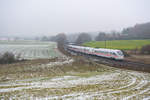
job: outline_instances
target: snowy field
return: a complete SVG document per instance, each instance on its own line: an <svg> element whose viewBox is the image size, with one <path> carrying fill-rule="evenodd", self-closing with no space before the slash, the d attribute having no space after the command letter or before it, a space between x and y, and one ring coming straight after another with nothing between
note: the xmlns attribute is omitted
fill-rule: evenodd
<svg viewBox="0 0 150 100"><path fill-rule="evenodd" d="M6 81L0 82L0 99L3 100L9 99L10 100L16 99L21 100L75 100L149 100L150 98L150 74L148 73L125 70L114 68L102 65L98 65L99 67L95 70L97 71L88 71L86 70L82 72L75 71L72 69L66 73L66 72L63 71L67 69L62 67L66 65L64 64L70 64L71 66L74 61L73 59L68 59L60 61L59 61L37 66L27 67L26 70L24 68L24 72L27 71L35 70L37 72L39 68L41 73L38 77L29 78L25 79L14 79L14 78L12 73L11 75L6 77ZM42 70L46 70L50 73L56 72L57 76L50 77L50 76L45 74L45 72L43 76ZM56 64L57 67L59 67L54 70L53 68ZM30 72L31 76L35 74ZM77 69L77 66L73 67ZM63 73L64 72L64 74L60 74L58 73ZM0 79L2 79L1 75Z"/></svg>
<svg viewBox="0 0 150 100"><path fill-rule="evenodd" d="M81 57L74 58L64 57L57 49L56 43L50 42L35 42L23 43L25 42L17 43L12 43L0 42L0 52L2 53L8 51L12 52L17 55L21 53L21 58L31 59L35 59L36 63L32 60L20 63L3 65L0 65L0 100L150 100L150 73L146 73L122 69L114 68L93 62ZM48 63L41 63L41 59L39 60L35 58L52 58L57 56L56 60L48 60Z"/></svg>
<svg viewBox="0 0 150 100"><path fill-rule="evenodd" d="M34 41L30 42L27 42L23 41L25 42L19 41L21 42L17 41L19 42L0 42L0 53L2 54L6 52L11 52L16 55L20 55L22 57L20 58L27 59L39 59L44 58L44 59L57 57L62 55L60 54L62 53L58 52L56 43L52 42L38 42Z"/></svg>

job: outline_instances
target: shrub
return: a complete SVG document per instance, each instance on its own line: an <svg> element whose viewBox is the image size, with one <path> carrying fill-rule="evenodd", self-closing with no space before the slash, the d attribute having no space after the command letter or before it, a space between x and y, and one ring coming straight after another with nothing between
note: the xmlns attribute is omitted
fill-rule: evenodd
<svg viewBox="0 0 150 100"><path fill-rule="evenodd" d="M127 51L122 50L123 53L125 57L130 57L129 53L125 52Z"/></svg>
<svg viewBox="0 0 150 100"><path fill-rule="evenodd" d="M0 54L0 64L8 64L18 61L18 60L13 53L7 52L3 54Z"/></svg>
<svg viewBox="0 0 150 100"><path fill-rule="evenodd" d="M150 45L146 45L141 48L141 53L144 54L150 54Z"/></svg>

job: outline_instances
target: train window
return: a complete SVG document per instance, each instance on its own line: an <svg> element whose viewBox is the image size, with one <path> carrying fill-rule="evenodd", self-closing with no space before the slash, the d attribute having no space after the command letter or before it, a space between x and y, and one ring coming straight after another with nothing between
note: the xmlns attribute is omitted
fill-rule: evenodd
<svg viewBox="0 0 150 100"><path fill-rule="evenodd" d="M117 51L118 54L122 56L123 56L123 53L119 51Z"/></svg>
<svg viewBox="0 0 150 100"><path fill-rule="evenodd" d="M99 51L96 51L96 53L99 53Z"/></svg>
<svg viewBox="0 0 150 100"><path fill-rule="evenodd" d="M109 53L113 55L113 53L111 52Z"/></svg>
<svg viewBox="0 0 150 100"><path fill-rule="evenodd" d="M98 52L101 53L101 51Z"/></svg>
<svg viewBox="0 0 150 100"><path fill-rule="evenodd" d="M112 54L115 55L117 54L113 52Z"/></svg>
<svg viewBox="0 0 150 100"><path fill-rule="evenodd" d="M108 53L104 51L103 53L106 54Z"/></svg>

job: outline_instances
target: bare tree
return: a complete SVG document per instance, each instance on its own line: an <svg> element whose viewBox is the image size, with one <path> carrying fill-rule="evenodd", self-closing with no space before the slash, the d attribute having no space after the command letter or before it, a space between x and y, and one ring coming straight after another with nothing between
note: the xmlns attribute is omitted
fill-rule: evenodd
<svg viewBox="0 0 150 100"><path fill-rule="evenodd" d="M104 32L100 32L96 38L94 39L97 41L102 41L106 40L106 33Z"/></svg>
<svg viewBox="0 0 150 100"><path fill-rule="evenodd" d="M65 34L63 33L59 33L61 34L56 35L56 42L61 45L62 45L66 44L67 40L67 38Z"/></svg>
<svg viewBox="0 0 150 100"><path fill-rule="evenodd" d="M67 43L67 38L65 34L63 33L59 33L61 34L56 35L55 39L57 39L55 41L57 42L58 48L63 54L68 55L68 52L66 52L66 48L65 44Z"/></svg>
<svg viewBox="0 0 150 100"><path fill-rule="evenodd" d="M141 24L137 24L133 27L131 27L124 29L123 28L122 34L126 34L126 36L127 34L126 39L149 39L150 37L150 22L148 23Z"/></svg>
<svg viewBox="0 0 150 100"><path fill-rule="evenodd" d="M144 54L150 54L150 45L146 45L141 48L141 53Z"/></svg>
<svg viewBox="0 0 150 100"><path fill-rule="evenodd" d="M81 33L78 37L76 41L77 44L82 44L82 43L91 41L92 39L90 35L86 33Z"/></svg>

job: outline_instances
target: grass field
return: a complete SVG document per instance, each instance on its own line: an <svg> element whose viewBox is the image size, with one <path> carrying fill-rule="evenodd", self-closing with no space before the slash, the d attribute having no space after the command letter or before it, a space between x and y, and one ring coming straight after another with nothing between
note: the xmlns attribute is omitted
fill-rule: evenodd
<svg viewBox="0 0 150 100"><path fill-rule="evenodd" d="M150 39L146 40L118 40L106 41L106 48L114 49L127 50L131 50L136 48L140 49L142 46L150 44ZM89 42L82 44L85 46L99 48L105 48L105 41L91 41L93 42Z"/></svg>

